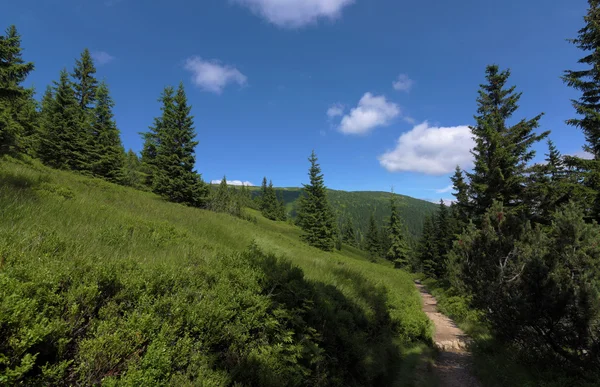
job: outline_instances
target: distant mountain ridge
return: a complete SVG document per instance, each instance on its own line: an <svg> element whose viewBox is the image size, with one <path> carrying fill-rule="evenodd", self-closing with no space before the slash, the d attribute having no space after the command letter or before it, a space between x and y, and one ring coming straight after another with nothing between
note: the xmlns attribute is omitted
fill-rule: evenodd
<svg viewBox="0 0 600 387"><path fill-rule="evenodd" d="M372 212L379 227L385 224L390 214L390 198L393 193L378 191L345 191L328 189L330 201L341 222L350 217L356 229L365 234L370 216ZM425 200L413 198L405 195L393 194L396 196L400 215L406 227L408 233L413 239L421 236L424 218L436 211L438 205ZM275 188L277 193L284 201L290 215L295 219L298 200L302 192L302 188L294 187ZM260 187L251 187L254 194L258 194Z"/></svg>

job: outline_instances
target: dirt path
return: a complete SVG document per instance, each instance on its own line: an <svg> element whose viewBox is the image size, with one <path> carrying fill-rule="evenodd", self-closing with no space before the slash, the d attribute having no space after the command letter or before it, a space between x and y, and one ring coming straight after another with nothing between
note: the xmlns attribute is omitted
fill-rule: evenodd
<svg viewBox="0 0 600 387"><path fill-rule="evenodd" d="M435 332L434 341L440 352L434 366L434 370L439 380L440 387L479 387L480 385L470 371L471 361L471 355L466 348L468 337L455 325L453 321L441 313L437 309L437 301L432 295L428 293L424 286L420 284L415 284L421 294L423 305L423 310L430 319L435 324Z"/></svg>

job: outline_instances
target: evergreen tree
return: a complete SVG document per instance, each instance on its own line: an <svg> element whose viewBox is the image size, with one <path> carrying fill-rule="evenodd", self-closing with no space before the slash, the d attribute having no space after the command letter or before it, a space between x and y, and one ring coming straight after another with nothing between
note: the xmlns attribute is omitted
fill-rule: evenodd
<svg viewBox="0 0 600 387"><path fill-rule="evenodd" d="M284 221L288 220L287 219L287 213L285 203L283 199L283 196L277 195L277 220Z"/></svg>
<svg viewBox="0 0 600 387"><path fill-rule="evenodd" d="M432 264L433 274L438 278L443 278L446 273L446 257L452 246L454 238L453 231L451 227L451 222L449 210L441 199L435 222L435 251L433 266Z"/></svg>
<svg viewBox="0 0 600 387"><path fill-rule="evenodd" d="M334 247L337 229L332 210L329 203L323 175L316 156L313 150L309 160L311 166L309 170L309 176L310 180L309 184L303 184L304 188L303 193L299 200L297 219L300 226L303 230L303 239L310 245L326 251L332 251Z"/></svg>
<svg viewBox="0 0 600 387"><path fill-rule="evenodd" d="M272 181L270 180L262 199L262 212L265 217L271 220L278 220L280 216L280 212L279 203Z"/></svg>
<svg viewBox="0 0 600 387"><path fill-rule="evenodd" d="M170 201L195 206L204 206L208 190L198 174L194 170L195 160L194 149L199 142L193 140L195 136L193 118L190 114L191 108L188 104L183 85L181 82L176 93L171 99L172 91L167 87L163 94L163 116L156 122L160 125L155 129L157 142L155 158L153 162L154 169L153 186L153 191Z"/></svg>
<svg viewBox="0 0 600 387"><path fill-rule="evenodd" d="M476 145L472 151L475 161L473 172L468 174L470 181L470 200L474 207L473 215L481 217L494 201L499 201L503 203L506 210L513 210L517 212L523 210L524 190L526 179L527 163L534 157L535 153L531 148L533 144L547 136L548 132L537 135L533 132L539 125L541 114L530 120L522 120L512 126L508 126L506 121L511 118L518 107L517 103L521 97L521 93L515 93L515 86L505 88L510 74L510 70L500 71L498 66L492 65L486 68L486 79L488 83L481 85L478 100L478 114L475 118L477 125L471 128Z"/></svg>
<svg viewBox="0 0 600 387"><path fill-rule="evenodd" d="M413 269L417 271L422 271L431 276L435 276L436 267L438 261L437 256L436 233L436 229L434 221L434 216L427 216L424 221L423 228L423 232L417 248L417 263L415 264Z"/></svg>
<svg viewBox="0 0 600 387"><path fill-rule="evenodd" d="M579 30L577 38L570 40L574 45L586 54L577 62L586 68L581 70L566 70L563 80L569 85L581 93L579 99L571 101L579 117L568 120L567 124L582 129L586 142L582 148L593 156L591 160L585 160L578 158L571 158L572 164L585 173L584 184L595 193L584 203L585 208L596 221L600 221L600 101L598 97L600 93L600 0L588 0L589 6L587 13L584 18L585 26Z"/></svg>
<svg viewBox="0 0 600 387"><path fill-rule="evenodd" d="M125 156L123 147L121 143L120 133L116 125L112 111L114 104L109 94L108 86L103 82L99 86L96 93L97 101L93 111L93 118L92 135L94 147L91 154L91 159L92 163L91 168L93 173L106 179L113 182L120 182L122 179L123 168L125 161Z"/></svg>
<svg viewBox="0 0 600 387"><path fill-rule="evenodd" d="M456 217L459 229L465 228L469 221L471 211L469 203L469 186L465 180L462 171L459 166L457 166L454 174L451 178L453 185L454 191L453 195L455 196Z"/></svg>
<svg viewBox="0 0 600 387"><path fill-rule="evenodd" d="M397 210L396 199L395 195L393 193L390 200L391 212L389 226L389 230L388 234L390 239L391 246L387 249L386 256L387 259L395 263L396 267L405 267L409 262L409 250L405 239L403 226Z"/></svg>
<svg viewBox="0 0 600 387"><path fill-rule="evenodd" d="M374 259L379 256L380 252L380 243L379 232L375 220L373 212L369 219L368 229L365 238L365 242L364 249L369 253L369 258Z"/></svg>
<svg viewBox="0 0 600 387"><path fill-rule="evenodd" d="M86 161L84 154L87 148L86 137L79 129L79 108L66 70L62 70L59 79L55 84L52 94L47 91L42 104L42 111L41 146L39 151L41 159L47 164L57 168L77 170L82 170Z"/></svg>
<svg viewBox="0 0 600 387"><path fill-rule="evenodd" d="M28 75L34 68L33 63L23 61L21 53L21 38L13 24L6 31L6 36L0 36L0 154L16 152L28 146L22 142L27 132L31 132L35 121L35 103L33 99L33 90L24 88L22 84Z"/></svg>
<svg viewBox="0 0 600 387"><path fill-rule="evenodd" d="M267 207L268 207L267 199L268 193L268 182L266 177L263 177L261 187L259 203L260 202L259 208L263 213L265 212Z"/></svg>
<svg viewBox="0 0 600 387"><path fill-rule="evenodd" d="M171 86L167 86L163 91L160 98L158 100L161 104L162 115L154 119L154 124L149 127L149 131L141 134L144 141L141 157L142 164L147 176L146 184L150 187L153 187L154 176L157 172L157 152L160 145L161 137L163 136L166 129L172 122L174 100L174 90Z"/></svg>
<svg viewBox="0 0 600 387"><path fill-rule="evenodd" d="M134 151L130 149L125 156L125 160L123 169L123 173L122 182L124 185L139 189L143 189L145 180L145 175L143 172L142 165L141 161L138 156Z"/></svg>
<svg viewBox="0 0 600 387"><path fill-rule="evenodd" d="M80 59L76 60L76 64L72 76L74 80L73 85L77 102L82 111L89 112L93 109L94 104L96 100L96 95L98 86L98 82L94 75L96 71L91 55L87 47L81 54Z"/></svg>
<svg viewBox="0 0 600 387"><path fill-rule="evenodd" d="M350 217L346 217L346 220L343 227L343 232L342 239L343 243L344 243L351 246L356 246L357 241L357 237L352 220Z"/></svg>
<svg viewBox="0 0 600 387"><path fill-rule="evenodd" d="M231 204L232 200L232 196L228 186L226 176L224 176L221 181L217 188L213 193L210 203L210 209L216 212L227 212Z"/></svg>

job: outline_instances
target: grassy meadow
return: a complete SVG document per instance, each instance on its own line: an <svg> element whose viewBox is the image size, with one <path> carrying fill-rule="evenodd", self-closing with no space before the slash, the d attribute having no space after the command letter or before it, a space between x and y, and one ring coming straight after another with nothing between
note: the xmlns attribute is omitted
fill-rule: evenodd
<svg viewBox="0 0 600 387"><path fill-rule="evenodd" d="M346 246L340 252L326 253L306 245L299 238L301 230L285 222L273 222L248 209L255 222L166 202L158 196L72 173L50 169L35 161L4 158L0 164L0 385L60 385L303 386L359 386L374 385L407 386L429 382L417 373L430 347L432 326L421 310L420 298L408 273L394 269L386 262L369 263L363 252Z"/></svg>

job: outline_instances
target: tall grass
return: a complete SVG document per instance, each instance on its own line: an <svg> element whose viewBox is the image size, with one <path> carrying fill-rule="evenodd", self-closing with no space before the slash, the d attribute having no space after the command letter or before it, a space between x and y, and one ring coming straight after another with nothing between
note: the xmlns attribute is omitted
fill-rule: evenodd
<svg viewBox="0 0 600 387"><path fill-rule="evenodd" d="M255 211L246 210L259 220L255 223L225 215L168 203L154 195L67 172L51 170L32 160L0 160L0 384L63 385L73 384L140 385L413 385L417 379L416 366L431 337L431 325L421 310L420 298L409 275L385 263L370 263L360 251L345 246L341 252L325 253L301 243L298 229L288 223L268 221Z"/></svg>

